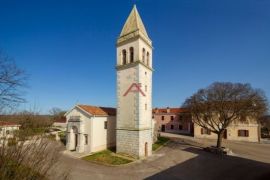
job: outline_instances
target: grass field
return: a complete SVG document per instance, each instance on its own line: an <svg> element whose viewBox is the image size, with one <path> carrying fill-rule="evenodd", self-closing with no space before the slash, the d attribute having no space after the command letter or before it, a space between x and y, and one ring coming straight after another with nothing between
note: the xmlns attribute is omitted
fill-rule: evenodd
<svg viewBox="0 0 270 180"><path fill-rule="evenodd" d="M92 155L87 156L83 158L85 160L99 163L103 164L112 165L119 165L126 164L132 162L132 160L117 156L118 155L109 150L106 150L99 152Z"/></svg>

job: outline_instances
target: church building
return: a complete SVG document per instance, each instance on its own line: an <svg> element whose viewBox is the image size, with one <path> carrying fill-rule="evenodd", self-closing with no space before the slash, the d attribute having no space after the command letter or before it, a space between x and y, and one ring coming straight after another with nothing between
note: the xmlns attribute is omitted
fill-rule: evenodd
<svg viewBox="0 0 270 180"><path fill-rule="evenodd" d="M117 153L125 153L139 158L143 158L152 154L153 133L152 108L152 42L149 37L141 18L137 10L136 6L134 6L116 42L116 66L117 82L116 86L117 92L117 105L116 109L86 105L77 105L65 114L67 118L67 149L82 153L91 153L111 147L116 146Z"/></svg>

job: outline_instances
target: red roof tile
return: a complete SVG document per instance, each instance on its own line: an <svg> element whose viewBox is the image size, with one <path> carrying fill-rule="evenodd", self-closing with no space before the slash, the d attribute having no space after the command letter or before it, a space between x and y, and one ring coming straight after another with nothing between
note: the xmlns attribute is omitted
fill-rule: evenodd
<svg viewBox="0 0 270 180"><path fill-rule="evenodd" d="M76 105L80 108L89 113L93 115L104 116L115 116L116 114L116 110L115 108L105 107L101 107L86 105Z"/></svg>
<svg viewBox="0 0 270 180"><path fill-rule="evenodd" d="M184 108L155 108L152 112L155 114L160 113L168 113L176 114L186 112L188 112L188 109ZM168 112L167 111L167 109L170 111Z"/></svg>
<svg viewBox="0 0 270 180"><path fill-rule="evenodd" d="M3 126L1 127L6 126L21 126L19 124L11 122L1 121L0 122L0 126Z"/></svg>

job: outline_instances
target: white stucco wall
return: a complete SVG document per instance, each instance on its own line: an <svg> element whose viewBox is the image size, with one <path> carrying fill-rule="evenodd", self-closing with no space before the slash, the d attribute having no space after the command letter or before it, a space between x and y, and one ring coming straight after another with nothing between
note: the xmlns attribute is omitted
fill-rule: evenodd
<svg viewBox="0 0 270 180"><path fill-rule="evenodd" d="M227 129L227 140L241 141L254 142L258 142L259 140L259 125L257 124L244 124L238 123L240 124L234 124L230 125ZM194 125L194 137L197 138L216 139L217 139L217 135L216 134L211 132L211 134L210 135L206 134L201 134L201 127L195 124ZM249 135L248 137L244 137L238 136L238 130L247 130L249 131Z"/></svg>
<svg viewBox="0 0 270 180"><path fill-rule="evenodd" d="M116 145L116 132L115 134L116 118L114 117L95 117L94 119L93 117L92 124L93 122L91 145L92 143L92 152L94 152L106 149L106 148L113 147ZM104 128L104 125L106 121L107 123L107 129Z"/></svg>
<svg viewBox="0 0 270 180"><path fill-rule="evenodd" d="M98 151L106 149L108 147L115 146L115 135L116 117L114 116L94 116L87 113L77 107L74 107L70 112L66 114L67 122L68 122L67 129L67 144L66 146L68 150L74 150L75 146L74 148L75 137L73 133L72 127L76 127L78 130L79 135L78 142L78 146L75 150L79 152L89 153ZM79 121L74 121L72 120L72 116L77 116L79 117ZM108 123L108 128L104 130L104 122L107 121ZM86 145L85 135L87 135L88 139L88 143Z"/></svg>

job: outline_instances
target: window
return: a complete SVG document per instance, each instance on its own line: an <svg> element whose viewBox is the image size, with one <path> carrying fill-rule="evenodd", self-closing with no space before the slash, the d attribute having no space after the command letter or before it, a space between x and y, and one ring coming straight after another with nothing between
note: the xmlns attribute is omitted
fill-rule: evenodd
<svg viewBox="0 0 270 180"><path fill-rule="evenodd" d="M104 124L104 129L107 129L107 121L105 121Z"/></svg>
<svg viewBox="0 0 270 180"><path fill-rule="evenodd" d="M149 52L147 52L147 59L146 57L147 61L147 66L149 66Z"/></svg>
<svg viewBox="0 0 270 180"><path fill-rule="evenodd" d="M172 121L174 120L174 116L169 117L171 118L171 122Z"/></svg>
<svg viewBox="0 0 270 180"><path fill-rule="evenodd" d="M205 128L201 128L201 134L203 135L204 134L211 135L211 131L210 130Z"/></svg>
<svg viewBox="0 0 270 180"><path fill-rule="evenodd" d="M171 125L171 129L174 129L174 125Z"/></svg>
<svg viewBox="0 0 270 180"><path fill-rule="evenodd" d="M249 131L247 130L238 130L238 136L241 137L249 137Z"/></svg>
<svg viewBox="0 0 270 180"><path fill-rule="evenodd" d="M147 110L147 104L145 104L145 110Z"/></svg>
<svg viewBox="0 0 270 180"><path fill-rule="evenodd" d="M183 116L181 114L179 117L180 122L181 121L183 120Z"/></svg>
<svg viewBox="0 0 270 180"><path fill-rule="evenodd" d="M147 92L147 85L145 85L145 92Z"/></svg>
<svg viewBox="0 0 270 180"><path fill-rule="evenodd" d="M145 49L143 47L142 52L142 60L144 64L145 62Z"/></svg>
<svg viewBox="0 0 270 180"><path fill-rule="evenodd" d="M85 145L89 144L88 143L88 135L87 134L83 135L85 136Z"/></svg>
<svg viewBox="0 0 270 180"><path fill-rule="evenodd" d="M6 133L7 135L11 133L10 132L9 130L6 130Z"/></svg>
<svg viewBox="0 0 270 180"><path fill-rule="evenodd" d="M183 128L183 126L181 125L179 125L179 130L182 130Z"/></svg>
<svg viewBox="0 0 270 180"><path fill-rule="evenodd" d="M161 119L164 120L164 116L162 116Z"/></svg>
<svg viewBox="0 0 270 180"><path fill-rule="evenodd" d="M124 50L126 49L122 50L122 63L123 65L127 64L126 55L126 50Z"/></svg>
<svg viewBox="0 0 270 180"><path fill-rule="evenodd" d="M147 72L145 72L145 75L147 75Z"/></svg>
<svg viewBox="0 0 270 180"><path fill-rule="evenodd" d="M132 47L131 46L129 50L130 56L130 63L133 63L134 61L134 48Z"/></svg>

